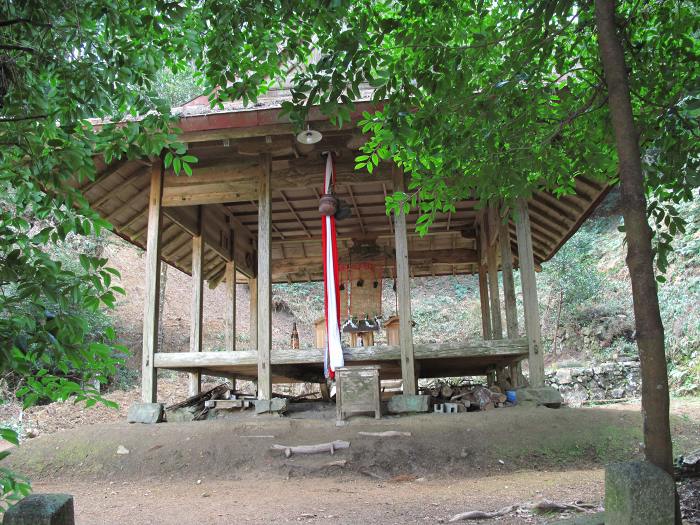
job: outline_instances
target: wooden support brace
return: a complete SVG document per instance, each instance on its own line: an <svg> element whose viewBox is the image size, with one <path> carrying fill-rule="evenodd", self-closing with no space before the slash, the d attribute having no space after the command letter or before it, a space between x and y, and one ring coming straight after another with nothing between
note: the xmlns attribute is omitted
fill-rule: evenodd
<svg viewBox="0 0 700 525"><path fill-rule="evenodd" d="M403 208L394 215L394 221L397 276L396 280L399 321L399 335L401 351L401 365L403 385L403 393L407 395L415 395L417 391L417 383L412 332L411 298L406 218ZM405 191L404 172L395 167L393 177L395 191Z"/></svg>
<svg viewBox="0 0 700 525"><path fill-rule="evenodd" d="M491 334L493 339L502 339L503 335L500 302L500 296L498 278L498 246L496 242L496 222L493 218L493 208L490 208L484 218L488 220L484 227L488 235L484 236L487 240L485 248L487 255L487 263L489 292L491 316Z"/></svg>
<svg viewBox="0 0 700 525"><path fill-rule="evenodd" d="M479 228L477 243L478 255L478 271L479 289L482 329L482 335L483 339L488 340L492 339L492 333L489 296L488 281L486 267L482 262L482 248L486 243L483 239L485 235L483 228Z"/></svg>
<svg viewBox="0 0 700 525"><path fill-rule="evenodd" d="M258 399L270 400L272 396L271 369L271 346L272 342L271 319L271 186L271 158L269 154L264 154L260 156L262 171L259 186L258 217L258 264L257 287L257 319L258 331L257 340L258 362Z"/></svg>
<svg viewBox="0 0 700 525"><path fill-rule="evenodd" d="M511 249L509 229L507 225L500 221L499 226L499 231L501 255L502 276L505 306L507 337L512 339L518 337L518 325L516 299L513 272L513 258Z"/></svg>
<svg viewBox="0 0 700 525"><path fill-rule="evenodd" d="M236 273L235 262L226 262L225 275L226 299L224 324L225 334L225 351L236 351ZM230 379L232 383L232 389L236 391L236 377L232 375Z"/></svg>
<svg viewBox="0 0 700 525"><path fill-rule="evenodd" d="M192 279L193 283L192 294L191 314L190 337L190 352L202 352L202 331L203 309L203 280L204 243L202 235L195 235L192 239ZM201 391L201 372L189 373L189 396L198 395Z"/></svg>
<svg viewBox="0 0 700 525"><path fill-rule="evenodd" d="M250 318L249 327L249 348L257 351L258 344L257 340L258 332L258 291L257 278L252 277L248 278L249 296L249 314Z"/></svg>
<svg viewBox="0 0 700 525"><path fill-rule="evenodd" d="M151 168L151 182L149 202L147 234L146 264L145 307L143 331L142 360L142 402L153 403L157 401L157 376L154 364L154 356L158 349L159 304L160 288L160 264L162 209L161 205L163 185L163 166L159 160L154 162Z"/></svg>
<svg viewBox="0 0 700 525"><path fill-rule="evenodd" d="M517 215L516 222L516 229L518 244L518 254L522 287L526 332L529 348L529 366L530 384L536 387L544 385L544 359L541 341L541 331L537 293L531 230L527 205L525 199L520 199L516 208Z"/></svg>

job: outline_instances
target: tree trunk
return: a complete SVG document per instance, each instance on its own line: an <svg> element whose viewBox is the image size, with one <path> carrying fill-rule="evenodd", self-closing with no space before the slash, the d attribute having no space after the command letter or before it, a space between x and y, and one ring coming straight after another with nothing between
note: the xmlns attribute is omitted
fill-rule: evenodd
<svg viewBox="0 0 700 525"><path fill-rule="evenodd" d="M669 396L667 367L664 346L664 332L660 314L653 262L652 233L647 221L645 192L638 136L633 117L624 52L616 30L614 0L595 0L595 9L599 48L608 90L608 101L618 154L623 213L628 250L626 260L631 279L637 343L639 348L642 382L642 408L646 459L673 475L672 450L669 420Z"/></svg>

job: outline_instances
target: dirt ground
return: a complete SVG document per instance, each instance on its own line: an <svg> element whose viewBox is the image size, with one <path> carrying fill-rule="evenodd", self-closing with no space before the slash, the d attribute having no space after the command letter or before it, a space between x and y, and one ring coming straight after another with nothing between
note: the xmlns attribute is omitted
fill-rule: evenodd
<svg viewBox="0 0 700 525"><path fill-rule="evenodd" d="M37 484L35 490L43 492L67 491L75 496L78 525L138 525L143 524L162 525L185 524L210 525L242 523L261 524L276 523L397 524L446 522L452 515L469 510L494 510L504 506L537 500L543 498L560 502L583 501L596 504L601 501L603 473L600 469L562 472L526 472L451 481L435 480L394 482L365 479L342 480L313 478L285 481L278 480L238 481L202 478L201 482L180 480L159 484L146 480L139 482L106 482L94 483L78 482ZM527 515L515 516L478 522L506 524L545 523L549 518Z"/></svg>
<svg viewBox="0 0 700 525"><path fill-rule="evenodd" d="M641 420L637 404L599 407L558 409L516 407L452 415L428 415L383 419L355 418L342 428L327 420L260 417L147 426L120 422L85 426L31 439L11 455L9 465L32 478L36 491L74 493L79 524L191 524L322 522L353 523L438 523L467 510L493 511L508 505L535 502L542 498L561 503L583 502L599 506L602 500L604 464L640 456ZM673 402L673 434L677 454L700 447L700 399ZM332 455L291 456L270 449L272 444L292 445L321 443L337 439L350 441L350 448ZM521 513L481 523L545 523L553 518ZM410 436L382 438L359 434L390 430L410 432ZM128 454L117 454L119 447L129 450Z"/></svg>

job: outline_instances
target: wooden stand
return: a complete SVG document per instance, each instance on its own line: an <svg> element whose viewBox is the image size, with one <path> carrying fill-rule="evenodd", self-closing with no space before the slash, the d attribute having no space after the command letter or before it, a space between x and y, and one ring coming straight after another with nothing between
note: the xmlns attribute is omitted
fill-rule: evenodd
<svg viewBox="0 0 700 525"><path fill-rule="evenodd" d="M336 394L337 416L338 421L345 420L350 413L361 413L374 412L376 419L381 419L381 407L379 365L363 366L341 367L336 370L336 384L337 390Z"/></svg>

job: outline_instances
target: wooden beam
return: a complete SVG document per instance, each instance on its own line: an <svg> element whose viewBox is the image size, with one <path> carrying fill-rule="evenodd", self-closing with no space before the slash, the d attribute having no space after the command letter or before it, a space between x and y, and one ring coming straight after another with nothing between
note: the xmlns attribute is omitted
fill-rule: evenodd
<svg viewBox="0 0 700 525"><path fill-rule="evenodd" d="M141 396L143 402L152 403L157 401L157 376L154 366L154 356L158 349L159 305L160 287L160 259L161 241L160 234L162 218L162 209L161 204L163 184L163 167L160 161L152 163L148 218L148 228L145 270L146 274L145 295L145 307L143 331L142 360L142 389Z"/></svg>
<svg viewBox="0 0 700 525"><path fill-rule="evenodd" d="M189 177L177 176L171 172L166 174L163 199L163 207L251 201L258 199L260 165L256 160L244 161L228 161L205 165L193 165L193 175ZM306 158L290 160L276 161L271 176L271 189L273 193L290 190L323 185L319 174L324 172L322 162ZM349 185L355 183L389 181L391 177L391 167L385 163L380 164L371 175L354 171L354 162L338 162L336 166L336 185Z"/></svg>
<svg viewBox="0 0 700 525"><path fill-rule="evenodd" d="M527 339L514 339L472 341L460 343L448 343L414 344L414 351L416 359L424 360L466 357L486 357L509 356L520 358L527 355ZM250 366L255 367L258 353L253 350L230 352L202 352L198 353L178 352L163 352L156 354L155 366L161 368L182 369L203 367ZM344 349L345 362L380 361L400 360L402 354L400 346L381 345L364 347L348 348ZM276 349L271 360L272 366L287 365L322 364L324 359L324 349Z"/></svg>
<svg viewBox="0 0 700 525"><path fill-rule="evenodd" d="M195 235L192 239L192 295L191 312L190 335L190 352L202 352L202 333L203 303L203 277L204 243L201 235ZM201 393L201 374L198 372L189 374L189 395L193 396ZM201 218L201 207L199 211Z"/></svg>
<svg viewBox="0 0 700 525"><path fill-rule="evenodd" d="M249 277L248 279L249 295L249 341L250 339L249 348L257 351L258 343L258 298L257 278Z"/></svg>
<svg viewBox="0 0 700 525"><path fill-rule="evenodd" d="M475 250L467 248L458 248L453 250L447 249L425 250L409 250L408 255L411 266L421 265L470 263L477 262L477 256ZM275 260L273 267L273 275L280 275L295 272L304 269L315 271L322 271L323 266L322 255L317 256L297 257L286 257L282 260ZM375 263L386 268L394 266L394 260L383 258ZM345 252L339 255L339 261L346 260L349 252Z"/></svg>
<svg viewBox="0 0 700 525"><path fill-rule="evenodd" d="M235 262L231 261L226 263L225 273L226 299L224 323L225 335L225 351L236 351L236 271Z"/></svg>
<svg viewBox="0 0 700 525"><path fill-rule="evenodd" d="M516 228L520 270L525 318L525 325L529 348L529 366L530 382L532 386L544 386L544 359L541 341L541 331L534 264L534 257L532 249L532 238L527 204L524 199L520 199L516 208Z"/></svg>
<svg viewBox="0 0 700 525"><path fill-rule="evenodd" d="M486 228L488 241L486 246L487 258L487 265L490 305L491 309L491 334L493 339L502 339L503 335L498 277L498 261L497 242L497 224L494 218L494 208L489 208L487 215L487 221Z"/></svg>
<svg viewBox="0 0 700 525"><path fill-rule="evenodd" d="M259 182L258 221L258 270L257 275L258 299L258 334L257 338L258 362L258 399L270 400L272 396L271 369L271 348L272 342L271 319L271 188L271 158L269 154L264 154L259 157L262 170Z"/></svg>
<svg viewBox="0 0 700 525"><path fill-rule="evenodd" d="M202 207L202 223L203 227L201 233L205 244L219 255L225 261L236 260L237 270L246 275L253 275L254 269L251 264L253 249L252 235L249 230L222 205L208 205ZM199 231L196 206L170 207L164 210L164 214L190 234L194 235ZM235 228L236 236L231 232ZM231 248L233 244L233 252Z"/></svg>
<svg viewBox="0 0 700 525"><path fill-rule="evenodd" d="M518 325L516 299L514 283L513 268L513 257L511 249L509 229L507 223L499 221L499 235L501 255L501 265L505 307L507 336L509 338L518 338Z"/></svg>
<svg viewBox="0 0 700 525"><path fill-rule="evenodd" d="M417 382L412 332L411 298L406 218L403 208L394 215L397 280L396 278L399 322L399 336L401 352L401 365L403 389L403 394L412 395L417 394ZM396 168L393 175L394 187L396 191L404 191L405 185L403 170Z"/></svg>

